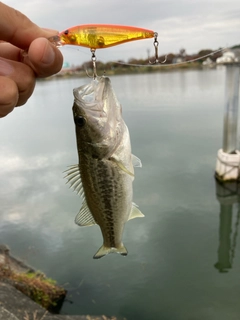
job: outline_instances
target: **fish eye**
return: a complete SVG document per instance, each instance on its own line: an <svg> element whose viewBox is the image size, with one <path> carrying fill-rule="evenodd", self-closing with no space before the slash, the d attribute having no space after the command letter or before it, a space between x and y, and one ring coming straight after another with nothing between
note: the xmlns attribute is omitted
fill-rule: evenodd
<svg viewBox="0 0 240 320"><path fill-rule="evenodd" d="M69 31L70 30L65 30L64 33L66 35L68 35Z"/></svg>
<svg viewBox="0 0 240 320"><path fill-rule="evenodd" d="M76 125L76 126L81 127L83 127L85 125L86 121L84 117L80 116L76 116L75 118L74 116L74 121Z"/></svg>

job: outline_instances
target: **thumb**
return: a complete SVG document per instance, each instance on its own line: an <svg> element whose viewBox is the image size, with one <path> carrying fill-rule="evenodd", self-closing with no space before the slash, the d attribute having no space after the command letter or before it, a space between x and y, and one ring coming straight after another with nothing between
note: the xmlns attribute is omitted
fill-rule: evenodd
<svg viewBox="0 0 240 320"><path fill-rule="evenodd" d="M63 61L63 57L59 49L52 44L45 38L38 38L33 41L30 46L28 51L28 55L24 57L23 62L29 65L33 69L37 76L42 77L46 77L56 73L61 69Z"/></svg>

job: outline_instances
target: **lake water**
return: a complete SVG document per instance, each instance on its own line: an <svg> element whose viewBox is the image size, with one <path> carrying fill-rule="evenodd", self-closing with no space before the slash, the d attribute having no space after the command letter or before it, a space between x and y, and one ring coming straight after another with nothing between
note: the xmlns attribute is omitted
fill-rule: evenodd
<svg viewBox="0 0 240 320"><path fill-rule="evenodd" d="M0 242L10 245L12 254L55 279L68 290L67 300L61 310L61 314L77 314L114 315L132 320L240 320L240 261L238 232L239 206L237 199L221 205L217 192L214 175L217 152L222 146L223 116L225 85L225 67L219 69L175 71L138 75L111 76L111 80L117 96L123 107L123 116L130 132L133 153L142 160L143 167L135 169L134 200L145 215L145 219L133 219L126 224L123 240L129 252L128 257L112 254L97 261L91 258L102 244L102 237L98 226L81 228L74 224L74 219L81 205L81 199L67 187L62 172L70 165L77 163L77 156L74 127L72 118L73 88L89 82L89 78L55 80L38 82L34 94L25 106L18 108L8 117L1 119L0 136L0 199L1 207Z"/></svg>

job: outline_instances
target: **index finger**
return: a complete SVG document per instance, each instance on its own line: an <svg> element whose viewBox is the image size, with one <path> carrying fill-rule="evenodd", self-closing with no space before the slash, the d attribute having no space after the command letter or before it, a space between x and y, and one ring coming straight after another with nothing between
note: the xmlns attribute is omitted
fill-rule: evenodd
<svg viewBox="0 0 240 320"><path fill-rule="evenodd" d="M47 31L39 27L35 24L23 14L17 10L6 5L0 2L0 39L11 43L16 46L23 49L27 49L33 40L39 37L48 37L54 35L54 31Z"/></svg>

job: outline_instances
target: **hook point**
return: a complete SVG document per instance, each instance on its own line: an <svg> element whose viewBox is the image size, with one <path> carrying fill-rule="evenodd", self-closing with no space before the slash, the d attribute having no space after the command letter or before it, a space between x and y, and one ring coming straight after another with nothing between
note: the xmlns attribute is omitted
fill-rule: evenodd
<svg viewBox="0 0 240 320"><path fill-rule="evenodd" d="M149 64L153 65L156 64L163 64L167 61L168 55L165 55L164 60L163 61L159 61L159 60L157 57L154 61L150 61L149 59Z"/></svg>

